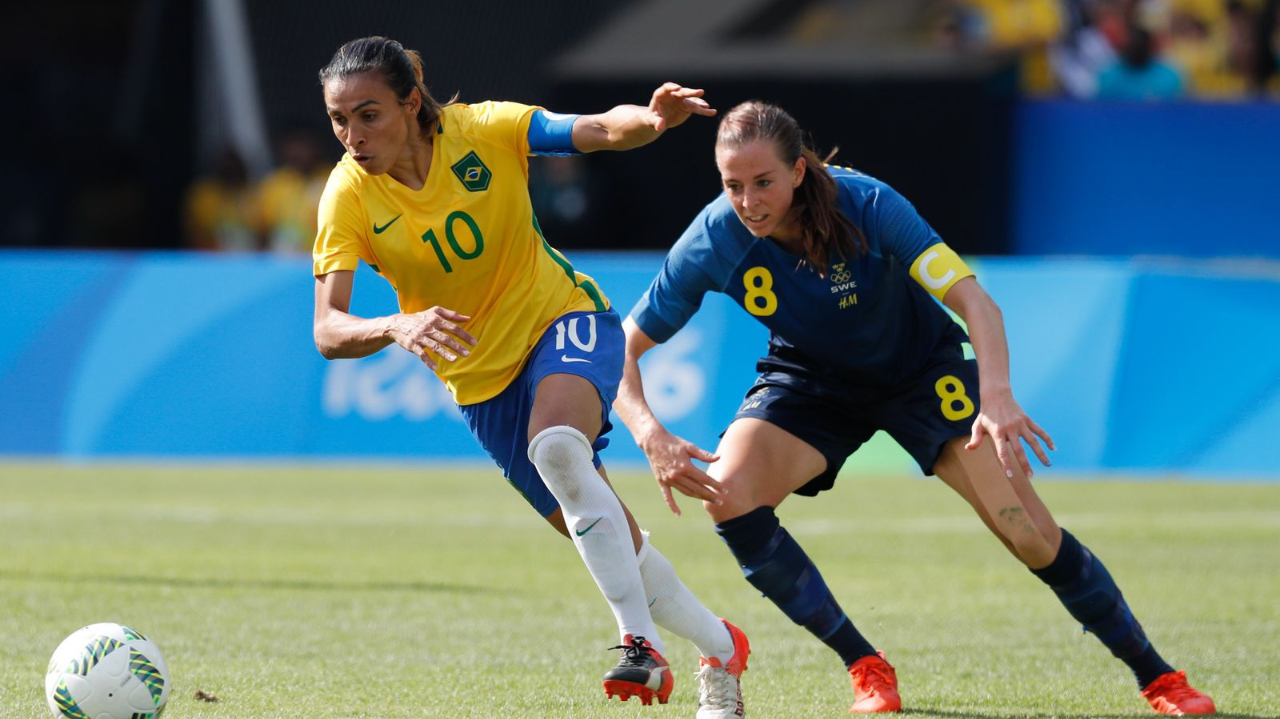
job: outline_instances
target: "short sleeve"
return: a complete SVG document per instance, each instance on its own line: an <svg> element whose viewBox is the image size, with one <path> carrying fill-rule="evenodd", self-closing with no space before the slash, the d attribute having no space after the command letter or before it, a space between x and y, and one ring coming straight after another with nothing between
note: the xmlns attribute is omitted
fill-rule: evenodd
<svg viewBox="0 0 1280 719"><path fill-rule="evenodd" d="M876 215L876 227L882 252L891 254L908 267L912 278L940 301L954 283L974 274L954 251L950 249L907 200L894 190L886 186L879 191L875 201Z"/></svg>
<svg viewBox="0 0 1280 719"><path fill-rule="evenodd" d="M677 242L664 260L662 268L632 310L630 316L647 336L659 343L665 342L678 332L699 309L705 293L720 290L708 269L717 265L712 246L704 228L705 224L703 216L699 217Z"/></svg>
<svg viewBox="0 0 1280 719"><path fill-rule="evenodd" d="M917 212L913 205L899 193L886 185L881 185L877 191L872 206L872 227L876 234L882 251L895 257L905 265L910 266L928 248L943 241L940 237Z"/></svg>
<svg viewBox="0 0 1280 719"><path fill-rule="evenodd" d="M355 270L361 258L370 263L362 235L361 210L357 191L339 165L330 176L319 203L317 219L318 230L313 249L313 274L318 277L335 271Z"/></svg>
<svg viewBox="0 0 1280 719"><path fill-rule="evenodd" d="M543 108L511 102L488 101L472 105L472 121L476 129L482 133L485 139L508 148L524 158L530 153L529 138L529 130L533 113Z"/></svg>

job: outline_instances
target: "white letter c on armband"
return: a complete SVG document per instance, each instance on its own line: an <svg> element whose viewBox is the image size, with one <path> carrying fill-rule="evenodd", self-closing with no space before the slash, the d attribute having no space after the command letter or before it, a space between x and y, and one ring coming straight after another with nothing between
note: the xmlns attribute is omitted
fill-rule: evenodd
<svg viewBox="0 0 1280 719"><path fill-rule="evenodd" d="M919 273L921 282L930 289L935 290L942 288L955 277L955 269L950 269L940 278L935 278L928 272L928 264L939 256L937 251L931 251L921 258L919 266Z"/></svg>

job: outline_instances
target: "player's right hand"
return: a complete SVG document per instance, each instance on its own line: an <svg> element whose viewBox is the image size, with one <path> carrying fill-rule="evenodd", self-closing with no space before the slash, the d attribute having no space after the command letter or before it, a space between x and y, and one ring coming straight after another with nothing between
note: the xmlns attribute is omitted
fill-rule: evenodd
<svg viewBox="0 0 1280 719"><path fill-rule="evenodd" d="M680 516L681 512L674 499L673 488L688 497L722 505L726 490L720 483L694 464L693 459L709 463L719 460L719 456L698 447L692 443L674 435L663 428L657 428L646 435L640 443L667 504L675 515Z"/></svg>
<svg viewBox="0 0 1280 719"><path fill-rule="evenodd" d="M649 124L659 133L681 124L693 114L711 117L715 116L717 111L711 107L703 98L704 90L684 87L672 82L667 82L655 90L648 106Z"/></svg>
<svg viewBox="0 0 1280 719"><path fill-rule="evenodd" d="M470 317L442 307L433 307L417 313L402 313L393 316L391 334L396 343L418 356L427 367L436 372L439 367L428 352L432 352L442 358L451 362L468 355L478 341L458 324L470 321Z"/></svg>

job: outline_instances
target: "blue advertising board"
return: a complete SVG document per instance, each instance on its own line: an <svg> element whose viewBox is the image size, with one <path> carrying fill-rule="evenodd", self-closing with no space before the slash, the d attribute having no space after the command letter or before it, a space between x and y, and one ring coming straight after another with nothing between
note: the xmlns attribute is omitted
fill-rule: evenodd
<svg viewBox="0 0 1280 719"><path fill-rule="evenodd" d="M1220 103L1118 103L1055 101L1025 101L1018 104L1013 117L1011 230L1012 247L1020 254L1036 256L1065 254L1099 256L1157 255L1191 257L1280 258L1280 244L1275 227L1276 192L1280 184L1280 144L1274 140L1280 121L1280 104L1264 102Z"/></svg>
<svg viewBox="0 0 1280 719"><path fill-rule="evenodd" d="M76 458L359 458L484 461L445 387L415 357L394 346L362 360L323 360L311 337L313 282L306 258L166 253L0 253L0 269L11 282L0 349L0 455ZM1139 260L973 259L980 280L1002 308L1008 329L1013 387L1021 404L1058 442L1055 467L1074 472L1170 472L1212 477L1275 477L1268 449L1280 422L1280 271L1273 266L1143 261ZM709 449L754 378L754 362L765 350L767 331L724 297L712 296L688 327L642 360L647 397L669 429ZM661 254L573 254L574 265L595 277L625 315L660 266ZM366 316L395 312L395 296L382 279L363 267L357 274L352 312ZM873 468L912 471L910 460L879 437L872 446ZM643 463L643 458L620 422L606 458L610 463Z"/></svg>

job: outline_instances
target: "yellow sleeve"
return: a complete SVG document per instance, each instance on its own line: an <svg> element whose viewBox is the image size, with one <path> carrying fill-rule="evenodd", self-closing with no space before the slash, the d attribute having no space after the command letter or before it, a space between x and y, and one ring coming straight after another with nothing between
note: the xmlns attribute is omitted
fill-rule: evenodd
<svg viewBox="0 0 1280 719"><path fill-rule="evenodd" d="M471 106L473 110L473 119L478 128L482 127L484 136L489 140L512 150L522 157L528 157L529 151L528 132L533 113L544 108L512 102L500 102L488 101Z"/></svg>
<svg viewBox="0 0 1280 719"><path fill-rule="evenodd" d="M972 270L961 260L959 256L944 243L937 243L928 248L916 258L910 269L911 277L937 299L941 301L949 289L957 282L966 277L974 276Z"/></svg>
<svg viewBox="0 0 1280 719"><path fill-rule="evenodd" d="M368 264L373 264L363 234L362 213L357 189L339 166L330 176L320 200L317 219L318 229L313 250L313 274L318 277L335 271L355 270L361 258Z"/></svg>

